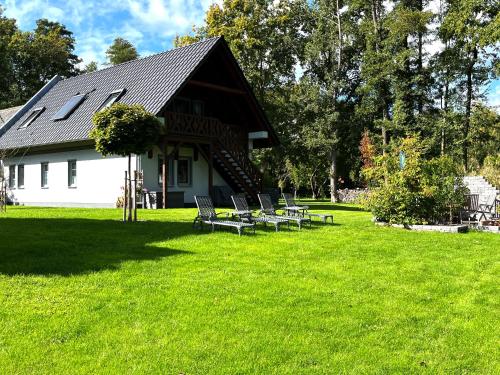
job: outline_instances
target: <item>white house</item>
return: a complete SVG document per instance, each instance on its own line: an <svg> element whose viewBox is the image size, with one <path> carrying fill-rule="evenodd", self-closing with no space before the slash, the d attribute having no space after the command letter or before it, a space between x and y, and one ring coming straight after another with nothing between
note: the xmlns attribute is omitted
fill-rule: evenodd
<svg viewBox="0 0 500 375"><path fill-rule="evenodd" d="M248 158L249 147L270 147L278 143L277 137L225 41L221 36L169 51L67 79L56 76L0 127L0 154L3 158L3 173L7 183L9 200L14 204L51 206L113 207L123 192L124 172L127 168L127 159L119 156L103 157L95 151L93 141L87 136L92 127L91 119L94 113L118 101L129 104L140 104L160 118L164 126L159 144L145 154L133 156L134 169L142 173L144 190L151 192L158 192L163 206L170 207L193 204L193 195L215 195L223 189L244 194L250 199L255 199L261 188L261 175Z"/></svg>

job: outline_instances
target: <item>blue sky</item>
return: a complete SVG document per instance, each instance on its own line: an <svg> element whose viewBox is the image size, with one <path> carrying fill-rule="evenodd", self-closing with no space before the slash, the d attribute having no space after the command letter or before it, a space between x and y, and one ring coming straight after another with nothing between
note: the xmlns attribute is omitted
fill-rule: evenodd
<svg viewBox="0 0 500 375"><path fill-rule="evenodd" d="M0 0L0 3L5 10L5 15L16 19L20 28L24 30L33 29L36 19L45 18L63 23L67 28L73 32L76 39L76 53L87 63L93 60L103 64L105 58L105 51L114 39L119 36L131 41L137 48L141 56L145 56L172 48L174 38L176 34L183 34L190 31L193 25L199 25L203 23L205 12L215 0Z"/></svg>
<svg viewBox="0 0 500 375"><path fill-rule="evenodd" d="M76 53L87 63L93 60L102 64L105 60L105 51L114 39L119 36L131 41L137 48L141 56L145 56L172 48L174 38L176 34L184 34L190 31L193 25L199 25L203 23L205 12L211 4L222 0L0 0L0 4L5 10L5 15L16 19L20 28L24 30L33 29L36 19L45 18L63 23L74 33L76 40ZM488 88L488 101L490 105L500 106L500 80L496 79ZM427 50L430 54L440 49L439 43L432 43ZM431 0L428 6L429 10L435 11L439 5L437 0Z"/></svg>

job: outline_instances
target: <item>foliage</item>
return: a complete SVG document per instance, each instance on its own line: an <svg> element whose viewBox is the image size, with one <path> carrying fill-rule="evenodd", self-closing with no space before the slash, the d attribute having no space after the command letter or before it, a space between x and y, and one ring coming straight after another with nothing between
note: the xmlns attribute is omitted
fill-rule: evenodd
<svg viewBox="0 0 500 375"><path fill-rule="evenodd" d="M83 71L85 73L89 73L94 72L98 70L98 66L97 62L93 61L92 61L86 65Z"/></svg>
<svg viewBox="0 0 500 375"><path fill-rule="evenodd" d="M375 148L371 140L369 132L365 129L362 136L359 147L362 163L362 168L365 169L373 167L374 160L375 154Z"/></svg>
<svg viewBox="0 0 500 375"><path fill-rule="evenodd" d="M35 30L24 32L18 29L15 20L3 17L0 7L0 66L2 74L0 74L0 108L22 104L35 94L42 86L56 74L66 78L79 74L77 66L81 61L74 53L75 45L75 40L72 33L62 24L44 19L37 20Z"/></svg>
<svg viewBox="0 0 500 375"><path fill-rule="evenodd" d="M499 189L500 187L500 152L496 155L490 155L485 158L483 166L481 170L480 169L480 174L486 178L491 184L495 186Z"/></svg>
<svg viewBox="0 0 500 375"><path fill-rule="evenodd" d="M110 107L102 111L96 113L93 117L94 126L90 133L90 137L96 141L96 150L105 156L113 154L124 156L132 154L141 154L145 152L156 143L159 135L159 121L154 115L148 112L141 105L128 105L121 103L115 103Z"/></svg>
<svg viewBox="0 0 500 375"><path fill-rule="evenodd" d="M363 171L366 177L375 186L368 195L365 204L378 220L391 223L406 224L416 224L437 223L451 220L453 215L462 206L465 192L460 172L456 164L446 156L428 159L423 158L423 148L421 140L415 136L403 139L401 143L385 156L376 157L374 166L367 168ZM404 153L406 162L402 169L400 163L400 153Z"/></svg>
<svg viewBox="0 0 500 375"><path fill-rule="evenodd" d="M106 54L109 64L115 65L136 59L139 57L138 53L135 47L128 40L119 37L115 39L108 49L106 50Z"/></svg>
<svg viewBox="0 0 500 375"><path fill-rule="evenodd" d="M140 210L141 221L130 227L117 221L120 210L100 209L12 207L0 219L2 230L0 245L0 314L2 318L0 367L5 374L123 374L127 373L168 374L269 374L458 373L483 374L499 372L498 321L498 270L500 235L474 232L463 234L426 233L375 227L370 221L370 215L351 205L332 205L325 201L309 201L312 211L334 210L336 225L319 225L304 229L278 232L258 226L257 235L238 236L224 230L212 234L195 232L191 225L197 209Z"/></svg>

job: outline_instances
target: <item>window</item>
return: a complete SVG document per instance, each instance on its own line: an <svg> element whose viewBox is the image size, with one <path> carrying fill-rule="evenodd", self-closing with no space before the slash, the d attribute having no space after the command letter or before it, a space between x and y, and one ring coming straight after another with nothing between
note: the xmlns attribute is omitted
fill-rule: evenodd
<svg viewBox="0 0 500 375"><path fill-rule="evenodd" d="M9 165L9 188L13 189L14 188L16 187L16 167L15 165L11 165L10 167Z"/></svg>
<svg viewBox="0 0 500 375"><path fill-rule="evenodd" d="M55 116L51 119L55 121L59 120L63 120L69 117L76 109L86 97L85 93L73 96L63 107L59 108L61 109L54 115Z"/></svg>
<svg viewBox="0 0 500 375"><path fill-rule="evenodd" d="M204 102L199 100L193 100L192 105L192 111L193 115L202 116L204 115Z"/></svg>
<svg viewBox="0 0 500 375"><path fill-rule="evenodd" d="M179 97L174 99L173 108L174 108L174 112L179 113L190 114L191 112L191 101L188 99Z"/></svg>
<svg viewBox="0 0 500 375"><path fill-rule="evenodd" d="M191 158L184 157L180 157L177 163L177 184L180 186L190 186L191 184Z"/></svg>
<svg viewBox="0 0 500 375"><path fill-rule="evenodd" d="M43 188L47 188L48 186L48 176L49 166L47 162L43 162L42 164L41 162L41 187Z"/></svg>
<svg viewBox="0 0 500 375"><path fill-rule="evenodd" d="M24 165L18 165L17 169L18 171L18 188L24 188Z"/></svg>
<svg viewBox="0 0 500 375"><path fill-rule="evenodd" d="M18 129L22 129L27 127L42 113L45 109L45 107L39 107L30 112L30 113L26 119L24 120L18 128Z"/></svg>
<svg viewBox="0 0 500 375"><path fill-rule="evenodd" d="M103 103L99 108L98 111L100 111L110 107L112 105L117 101L118 101L120 97L124 94L125 90L126 89L121 89L111 92L111 93L106 99Z"/></svg>
<svg viewBox="0 0 500 375"><path fill-rule="evenodd" d="M174 184L174 165L173 160L169 160L168 167L169 171L168 176L168 186L173 186ZM163 170L163 159L162 155L159 155L158 160L158 184L162 186Z"/></svg>
<svg viewBox="0 0 500 375"><path fill-rule="evenodd" d="M68 187L76 187L77 171L77 165L76 160L69 160L68 163Z"/></svg>

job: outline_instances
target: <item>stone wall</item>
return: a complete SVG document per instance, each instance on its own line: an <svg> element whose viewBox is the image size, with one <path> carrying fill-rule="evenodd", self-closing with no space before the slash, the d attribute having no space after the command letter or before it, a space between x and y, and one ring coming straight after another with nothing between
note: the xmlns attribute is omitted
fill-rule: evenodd
<svg viewBox="0 0 500 375"><path fill-rule="evenodd" d="M369 191L368 190L368 189L361 188L357 188L355 189L339 189L338 192L340 202L347 203L359 203L360 198Z"/></svg>

